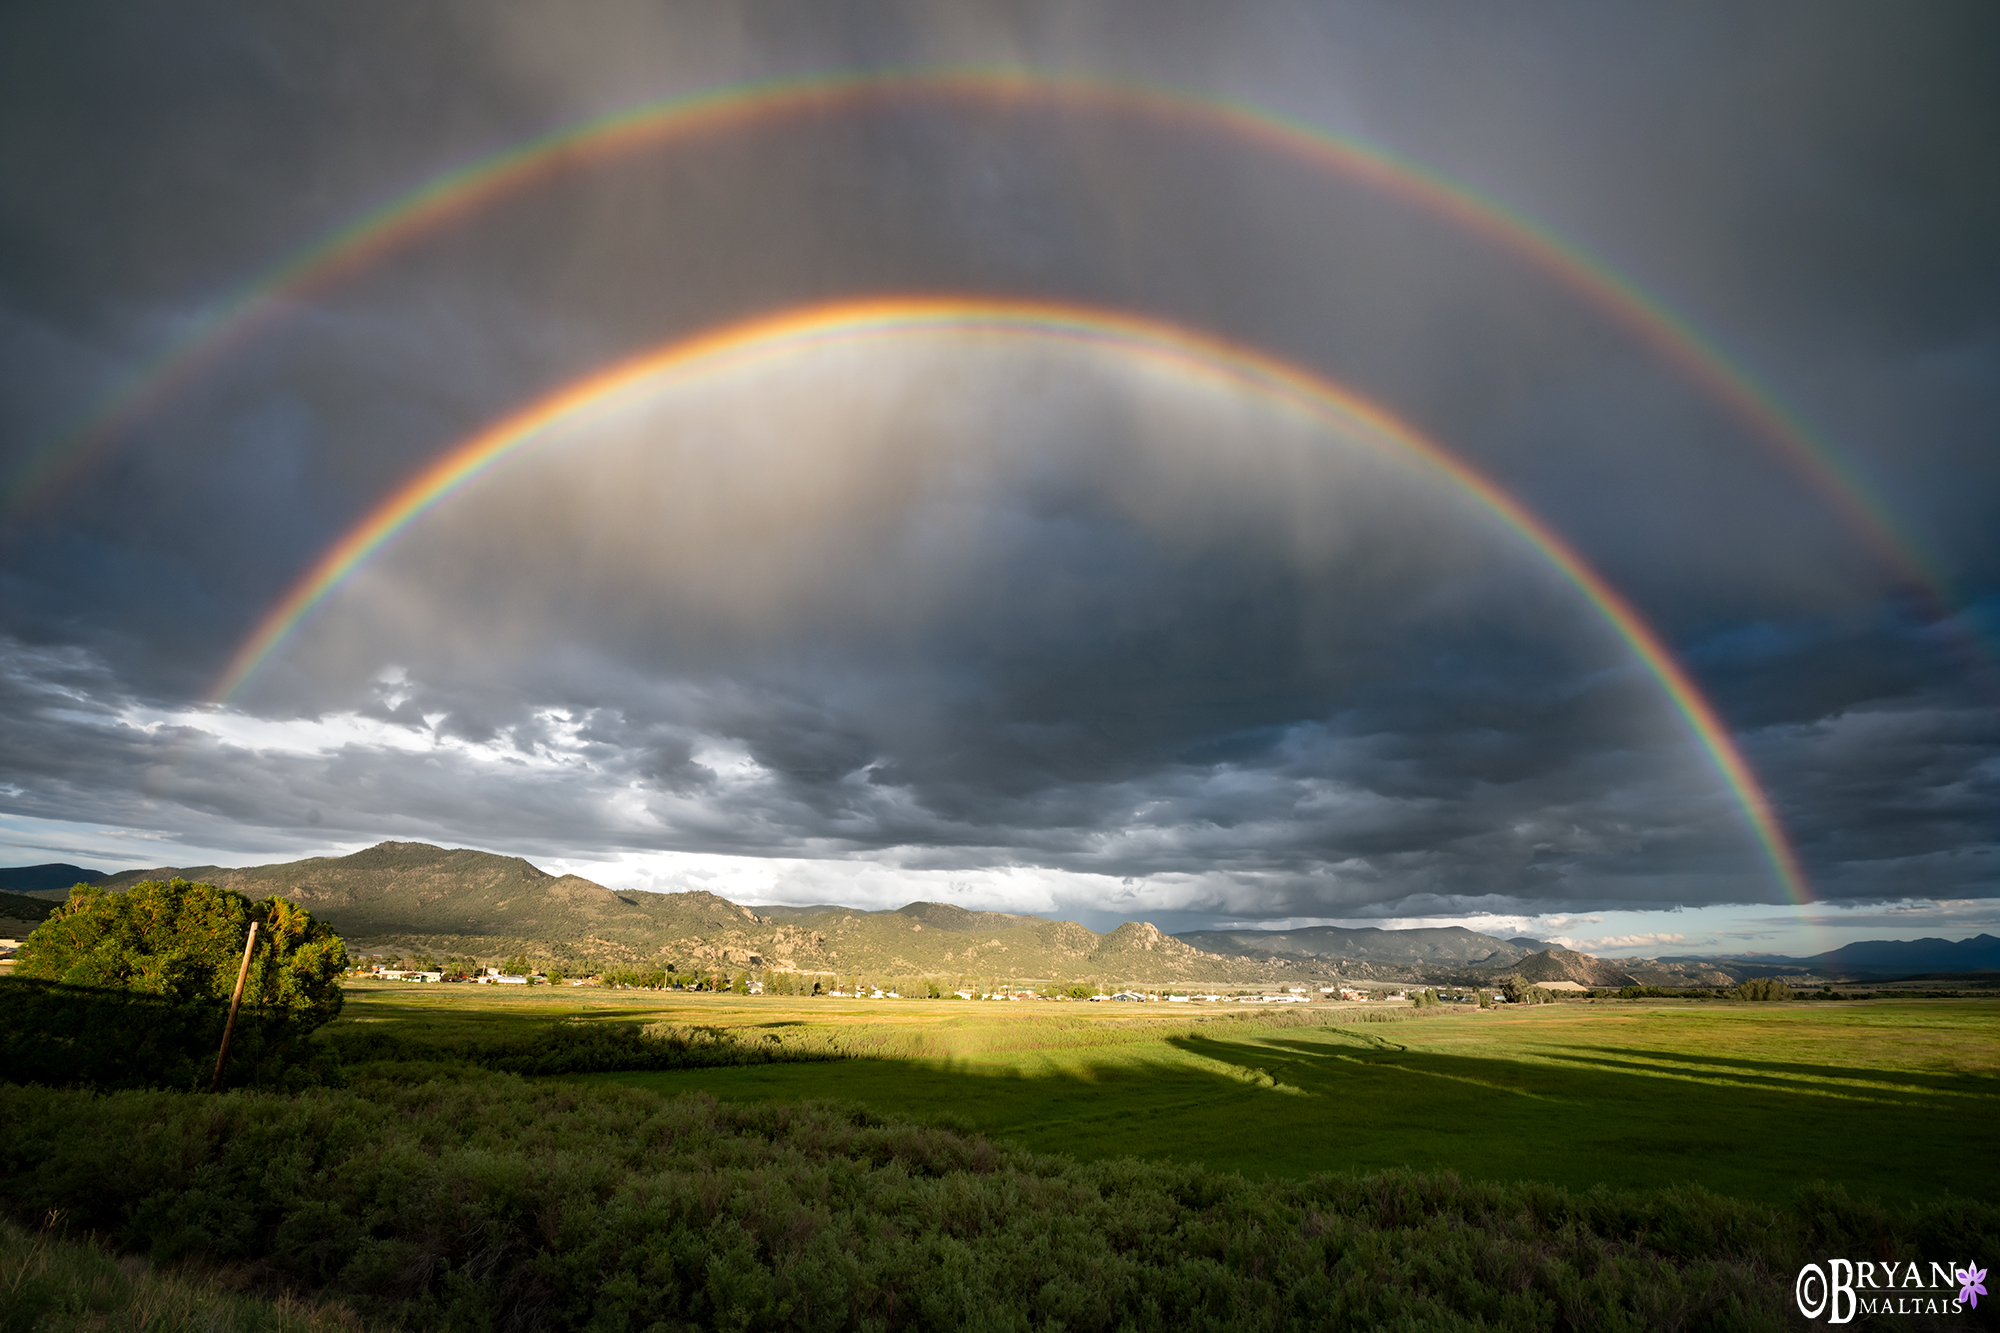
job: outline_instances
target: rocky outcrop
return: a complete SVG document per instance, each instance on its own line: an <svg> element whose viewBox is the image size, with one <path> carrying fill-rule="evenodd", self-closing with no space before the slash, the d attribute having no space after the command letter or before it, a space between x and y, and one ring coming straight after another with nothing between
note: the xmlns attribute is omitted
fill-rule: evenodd
<svg viewBox="0 0 2000 1333"><path fill-rule="evenodd" d="M1503 968L1506 975L1517 975L1527 982L1572 982L1588 987L1618 987L1641 984L1631 973L1589 955L1554 946Z"/></svg>

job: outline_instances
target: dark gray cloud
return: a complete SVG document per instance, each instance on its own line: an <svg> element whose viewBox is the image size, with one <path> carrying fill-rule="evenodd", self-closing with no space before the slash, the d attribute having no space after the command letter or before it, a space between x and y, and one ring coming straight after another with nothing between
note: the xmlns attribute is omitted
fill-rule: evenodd
<svg viewBox="0 0 2000 1333"><path fill-rule="evenodd" d="M2000 115L1983 12L1809 5L1741 12L1295 6L1224 15L1207 6L592 5L185 9L172 21L113 2L12 7L0 26L0 480L252 272L414 181L520 137L634 102L776 73L909 62L1008 63L1162 81L1367 134L1561 228L1666 296L1789 400L1953 587L1954 607L1912 589L1797 473L1649 345L1488 238L1295 158L1205 130L1045 107L918 101L758 127L570 170L317 291L122 432L69 481L8 512L0 539L0 816L132 830L253 857L403 836L553 857L748 857L866 877L1044 876L1078 909L1261 917L1566 910L1779 900L1740 815L1656 682L1534 551L1434 477L1272 408L1102 353L912 338L771 361L582 424L440 505L345 586L223 713L198 707L244 634L322 549L410 475L482 424L598 366L731 319L799 303L886 292L980 293L1092 303L1154 315L1278 353L1351 386L1437 436L1546 518L1626 593L1688 663L1754 760L1823 894L1856 901L1990 896L2000 798L1995 406L2000 390L2000 185L1984 164Z"/></svg>

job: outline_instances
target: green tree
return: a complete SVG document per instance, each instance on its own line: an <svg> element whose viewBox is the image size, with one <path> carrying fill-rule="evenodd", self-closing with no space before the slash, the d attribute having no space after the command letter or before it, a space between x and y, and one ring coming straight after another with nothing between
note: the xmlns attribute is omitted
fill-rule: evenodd
<svg viewBox="0 0 2000 1333"><path fill-rule="evenodd" d="M71 890L70 899L22 943L13 975L72 986L147 992L171 1001L228 1000L233 992L250 921L261 923L259 937L246 982L243 1003L285 1011L315 1028L339 1015L342 999L338 979L349 963L344 940L303 908L275 896L253 902L238 892L178 878L170 882L146 881L120 894L82 883Z"/></svg>
<svg viewBox="0 0 2000 1333"><path fill-rule="evenodd" d="M1728 992L1731 997L1739 1000L1760 1001L1789 1000L1795 997L1795 993L1788 984L1775 978L1766 977L1746 979Z"/></svg>

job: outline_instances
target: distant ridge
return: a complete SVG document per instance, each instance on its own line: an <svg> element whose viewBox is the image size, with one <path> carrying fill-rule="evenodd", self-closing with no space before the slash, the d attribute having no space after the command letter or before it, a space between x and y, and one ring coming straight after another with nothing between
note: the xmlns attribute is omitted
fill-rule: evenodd
<svg viewBox="0 0 2000 1333"><path fill-rule="evenodd" d="M1969 939L1954 941L1931 937L1911 941L1877 940L1856 942L1812 956L1801 958L1776 955L1741 955L1730 961L1765 969L1801 969L1841 977L1884 977L1920 972L1961 973L2000 970L2000 938L1984 933Z"/></svg>
<svg viewBox="0 0 2000 1333"><path fill-rule="evenodd" d="M0 892L44 898L60 901L66 899L68 890L79 882L96 882L107 877L105 872L62 863L50 863L34 866L0 868Z"/></svg>
<svg viewBox="0 0 2000 1333"><path fill-rule="evenodd" d="M1984 933L1972 938L1953 942L1938 938L1925 938L1913 941L1860 941L1819 955L1814 960L1822 969L1851 970L1910 970L1967 972L2000 969L2000 938Z"/></svg>
<svg viewBox="0 0 2000 1333"><path fill-rule="evenodd" d="M1514 961L1549 947L1545 942L1526 938L1505 940L1461 927L1439 927L1387 930L1376 927L1349 928L1321 926L1286 930L1241 929L1182 932L1173 937L1208 951L1246 957L1308 959L1405 964L1463 965Z"/></svg>

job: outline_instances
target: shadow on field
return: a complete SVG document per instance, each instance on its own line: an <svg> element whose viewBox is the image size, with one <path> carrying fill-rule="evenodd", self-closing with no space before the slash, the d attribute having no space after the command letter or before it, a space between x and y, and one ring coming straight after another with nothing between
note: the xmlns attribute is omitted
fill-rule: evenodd
<svg viewBox="0 0 2000 1333"><path fill-rule="evenodd" d="M207 995L173 998L132 989L72 985L37 979L0 977L0 1079L11 1082L90 1086L101 1089L205 1088L216 1075L217 1053L231 1007ZM325 1077L324 1062L313 1064L312 1025L284 1007L243 1005L234 1023L229 1062L219 1075L224 1086L305 1087Z"/></svg>
<svg viewBox="0 0 2000 1333"><path fill-rule="evenodd" d="M1331 1027L1221 1039L1184 1031L1144 1048L1103 1048L1019 1061L961 1054L644 1074L592 1075L672 1094L701 1091L729 1101L841 1100L1010 1140L1033 1150L1090 1158L1129 1155L1197 1162L1250 1175L1307 1175L1322 1171L1449 1169L1480 1179L1547 1179L1578 1189L1600 1184L1639 1189L1692 1181L1741 1197L1781 1202L1807 1181L1831 1179L1858 1193L1899 1200L1980 1190L1950 1164L1984 1152L1995 1107L1961 1095L1922 1105L1892 1096L1818 1095L1795 1080L1749 1086L1727 1069L1708 1082L1699 1074L1670 1077L1639 1061L1550 1060L1539 1049L1524 1058L1425 1051L1366 1030Z"/></svg>
<svg viewBox="0 0 2000 1333"><path fill-rule="evenodd" d="M1802 1080L1824 1084L1828 1092L1849 1096L1856 1085L1946 1094L1954 1097L2000 1095L2000 1078L1969 1072L1932 1073L1902 1069L1870 1068L1619 1047L1591 1046L1577 1049L1588 1054L1543 1051L1542 1058L1578 1063L1591 1067L1624 1068L1640 1073L1686 1077L1693 1070L1707 1071L1740 1082L1754 1082L1774 1088L1798 1088Z"/></svg>
<svg viewBox="0 0 2000 1333"><path fill-rule="evenodd" d="M1667 1080L1684 1085L1669 1095L1683 1109L1715 1100L1741 1106L1746 1095L1779 1099L1830 1098L1886 1105L1910 1105L1909 1097L1939 1097L1932 1109L1966 1105L1967 1098L1986 1099L2000 1093L2000 1080L1973 1074L1944 1074L1611 1047L1584 1047L1572 1052L1539 1048L1526 1060L1416 1051L1370 1034L1338 1032L1358 1046L1372 1041L1376 1059L1370 1061L1378 1068L1458 1081L1537 1098L1624 1100L1635 1096L1658 1097L1658 1091L1644 1091L1631 1080ZM1265 1037L1259 1045L1284 1049L1309 1060L1369 1060L1366 1051L1328 1049L1323 1040Z"/></svg>
<svg viewBox="0 0 2000 1333"><path fill-rule="evenodd" d="M453 1058L536 1037L536 1029L651 1019L680 1027L733 1058L684 1064L520 1063L495 1067L636 1085L670 1096L702 1092L730 1102L843 1101L886 1115L919 1118L1078 1158L1163 1157L1256 1175L1301 1176L1323 1171L1454 1170L1473 1178L1643 1188L1690 1181L1736 1196L1781 1202L1808 1180L1833 1179L1859 1194L1903 1201L1941 1193L2000 1192L1952 1165L1985 1156L2000 1079L1867 1066L1879 1036L1783 1041L1763 1030L1724 1046L1706 1029L1686 1033L1688 1050L1574 1042L1462 1015L1404 1021L1330 1014L1319 1023L1290 1026L1257 1017L1133 1023L1092 1015L917 1011L916 1017L836 1006L804 1014L698 1003L533 1005L526 997L442 1001L385 994L354 1004L330 1035L358 1060L379 1044L382 1058ZM724 1029L772 1057L745 1064L719 1037ZM1984 1011L1967 1020L1966 1040L1991 1040Z"/></svg>

